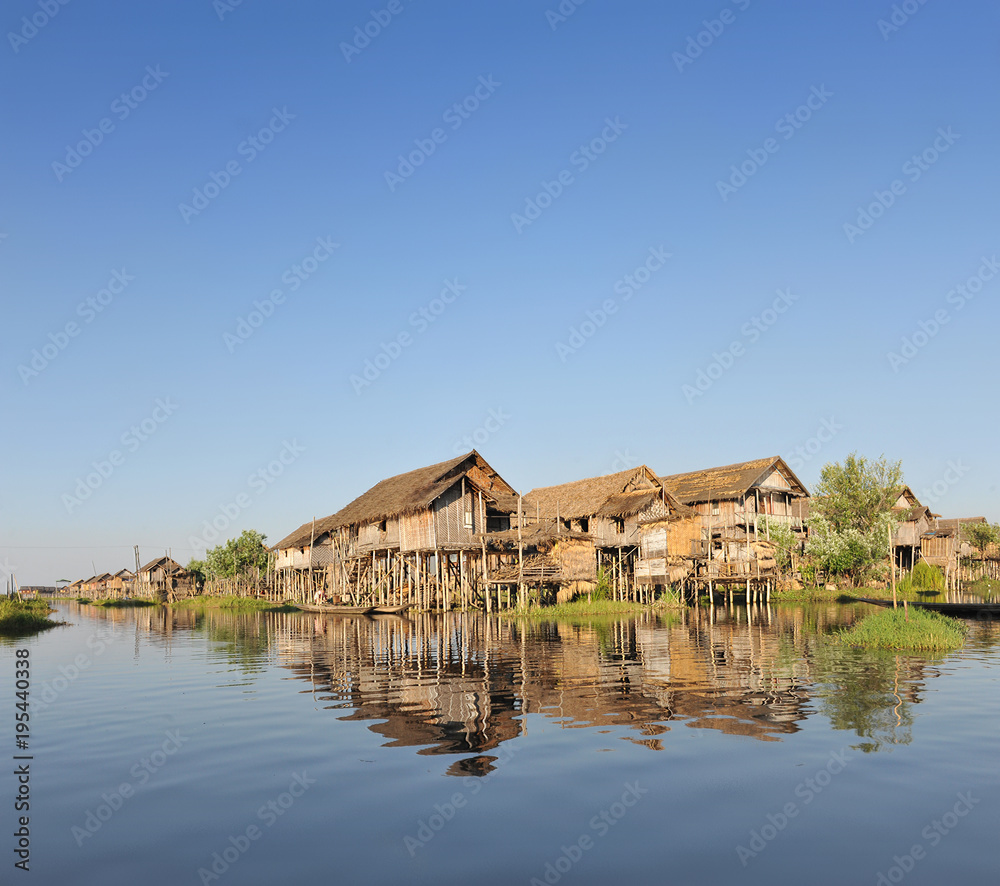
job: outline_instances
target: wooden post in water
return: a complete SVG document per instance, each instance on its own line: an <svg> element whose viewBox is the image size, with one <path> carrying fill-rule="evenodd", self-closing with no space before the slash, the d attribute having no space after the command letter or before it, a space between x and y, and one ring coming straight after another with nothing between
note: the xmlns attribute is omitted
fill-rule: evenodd
<svg viewBox="0 0 1000 886"><path fill-rule="evenodd" d="M892 529L891 525L887 525L890 566L893 601L893 607L896 608L897 604L896 569L895 570L894 554L892 542Z"/></svg>

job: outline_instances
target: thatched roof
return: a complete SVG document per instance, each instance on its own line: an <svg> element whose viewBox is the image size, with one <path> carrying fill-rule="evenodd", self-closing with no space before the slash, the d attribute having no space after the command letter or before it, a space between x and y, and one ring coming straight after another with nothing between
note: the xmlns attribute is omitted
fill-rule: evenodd
<svg viewBox="0 0 1000 886"><path fill-rule="evenodd" d="M180 564L168 556L164 555L151 561L140 569L140 573L149 572L160 567L167 573L174 572L179 570L183 571L184 567Z"/></svg>
<svg viewBox="0 0 1000 886"><path fill-rule="evenodd" d="M504 511L513 500L513 511L517 508L515 491L488 464L476 451L472 451L466 454L437 464L400 474L381 481L335 514L320 520L307 522L274 545L274 550L308 546L310 541L343 527L367 524L427 509L439 497L475 467L489 479L489 483L473 483L469 478L465 481Z"/></svg>
<svg viewBox="0 0 1000 886"><path fill-rule="evenodd" d="M525 526L520 530L520 542L525 548L534 547L549 547L558 541L572 541L591 542L591 536L586 533L568 530L560 525L553 519L544 519L540 522ZM504 548L517 548L519 537L517 527L507 530L476 535L477 540L484 538L488 545Z"/></svg>
<svg viewBox="0 0 1000 886"><path fill-rule="evenodd" d="M599 516L623 518L638 513L662 495L671 509L684 510L683 506L670 493L663 489L655 474L646 465L615 473L553 486L536 488L526 495L544 516L571 519ZM652 484L651 488L635 488L644 485L644 480Z"/></svg>
<svg viewBox="0 0 1000 886"><path fill-rule="evenodd" d="M943 537L954 537L959 530L959 525L977 524L988 523L985 517L979 516L980 517L962 518L951 518L937 519L934 525L930 531L925 533L923 537L930 537L934 536Z"/></svg>
<svg viewBox="0 0 1000 886"><path fill-rule="evenodd" d="M794 496L808 496L809 492L781 457L766 458L696 471L659 477L665 487L673 493L678 500L687 505L724 500L741 499L752 489L760 484L775 469L782 474L791 487L787 492Z"/></svg>
<svg viewBox="0 0 1000 886"><path fill-rule="evenodd" d="M907 508L893 508L892 511L895 518L901 522L917 522L922 516L926 516L928 520L933 520L933 514L927 506L918 504Z"/></svg>

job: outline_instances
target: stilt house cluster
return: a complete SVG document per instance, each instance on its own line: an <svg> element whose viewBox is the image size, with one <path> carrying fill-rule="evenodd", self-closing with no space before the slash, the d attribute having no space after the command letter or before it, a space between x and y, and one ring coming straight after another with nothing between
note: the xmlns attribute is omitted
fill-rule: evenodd
<svg viewBox="0 0 1000 886"><path fill-rule="evenodd" d="M477 451L384 480L336 513L304 524L274 545L278 592L300 599L313 598L362 605L410 602L422 607L481 606L488 609L523 603L530 588L543 600L561 600L592 591L604 580L616 599L649 599L662 588L741 582L761 586L776 577L776 565L769 527L782 522L804 535L801 504L809 493L784 461L777 457L685 474L661 476L645 465L607 475L534 489L522 496L487 463Z"/></svg>

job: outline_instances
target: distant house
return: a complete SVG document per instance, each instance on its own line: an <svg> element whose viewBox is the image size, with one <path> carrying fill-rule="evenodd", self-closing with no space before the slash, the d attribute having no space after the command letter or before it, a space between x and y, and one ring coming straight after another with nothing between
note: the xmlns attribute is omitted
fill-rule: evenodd
<svg viewBox="0 0 1000 886"><path fill-rule="evenodd" d="M148 593L165 596L169 599L175 596L188 596L195 591L195 576L167 555L163 555L154 559L140 568L137 579L136 593L141 594Z"/></svg>
<svg viewBox="0 0 1000 886"><path fill-rule="evenodd" d="M920 557L930 565L939 567L943 571L950 586L957 581L962 560L967 560L979 554L963 536L962 526L973 524L984 524L988 522L984 516L964 518L937 518L928 530L924 532L920 539Z"/></svg>
<svg viewBox="0 0 1000 886"><path fill-rule="evenodd" d="M517 495L511 486L474 450L465 455L385 479L333 515L305 523L274 545L276 574L280 589L295 595L322 593L357 601L383 602L414 592L425 604L432 599L447 608L452 596L486 593L483 534L509 529L511 514L517 512Z"/></svg>

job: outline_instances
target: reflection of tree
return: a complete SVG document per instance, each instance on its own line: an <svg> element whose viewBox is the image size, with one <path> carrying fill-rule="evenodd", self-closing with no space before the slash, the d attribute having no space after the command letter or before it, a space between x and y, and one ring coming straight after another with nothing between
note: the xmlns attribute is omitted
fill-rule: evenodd
<svg viewBox="0 0 1000 886"><path fill-rule="evenodd" d="M878 751L885 745L909 744L912 739L911 729L914 721L912 705L918 703L925 660L873 650L854 650L831 644L820 642L811 650L816 681L815 694L819 702L819 711L829 718L834 728L852 731L865 740L854 747L866 752Z"/></svg>
<svg viewBox="0 0 1000 886"><path fill-rule="evenodd" d="M207 610L204 615L200 615L197 621L198 627L203 627L208 637L220 645L228 661L244 674L261 673L267 670L271 641L264 618L252 613L224 613L214 610Z"/></svg>

